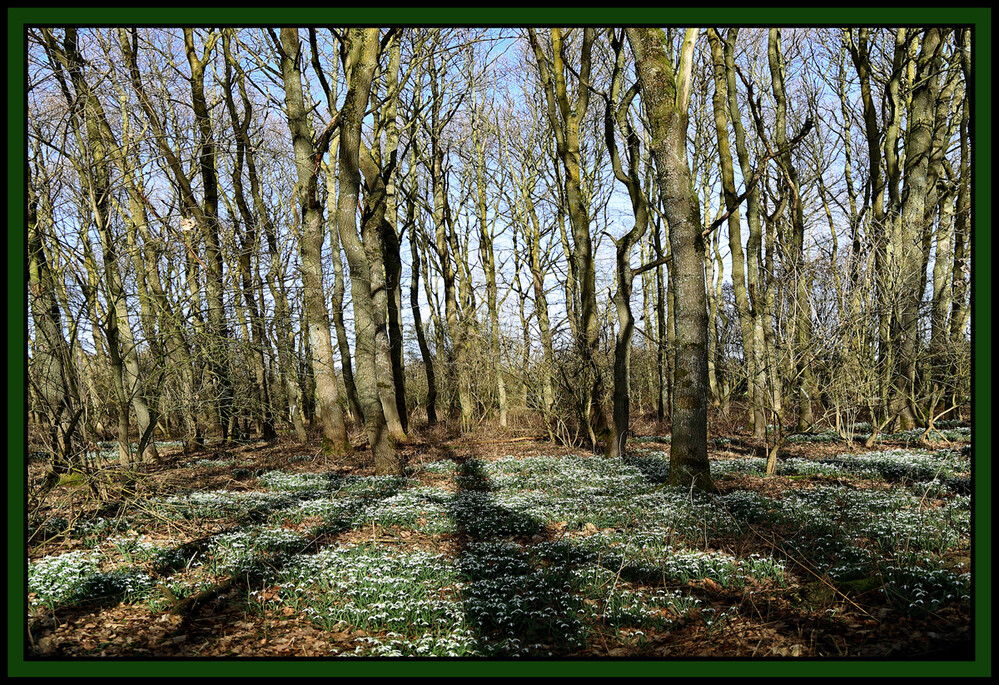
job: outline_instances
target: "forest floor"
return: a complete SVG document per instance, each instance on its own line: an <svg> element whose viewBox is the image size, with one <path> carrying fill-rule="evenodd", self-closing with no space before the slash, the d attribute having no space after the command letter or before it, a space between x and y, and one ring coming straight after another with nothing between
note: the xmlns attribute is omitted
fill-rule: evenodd
<svg viewBox="0 0 999 685"><path fill-rule="evenodd" d="M913 435L886 436L871 450L829 432L793 437L781 450L778 476L765 477L765 446L742 435L713 439L709 456L718 494L704 495L666 486L669 436L644 435L630 440L625 460L611 460L509 432L460 437L426 429L401 448L409 462L405 478L375 477L364 448L348 458L326 457L290 442L251 443L184 456L178 446L161 446L162 464L122 469L111 453L94 454L94 472L63 481L28 511L27 659L210 657L441 656L560 658L808 657L917 660L972 659L970 428L958 427L935 436L940 442L918 443ZM29 491L38 486L45 461L28 459Z"/></svg>

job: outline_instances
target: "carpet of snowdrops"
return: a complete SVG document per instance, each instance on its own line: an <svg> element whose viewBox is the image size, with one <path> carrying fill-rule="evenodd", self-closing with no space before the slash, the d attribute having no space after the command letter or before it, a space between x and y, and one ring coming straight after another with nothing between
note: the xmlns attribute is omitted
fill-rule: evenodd
<svg viewBox="0 0 999 685"><path fill-rule="evenodd" d="M108 516L29 518L28 616L35 633L50 635L46 655L114 655L178 654L210 639L182 621L172 621L156 642L133 635L89 641L52 627L98 620L102 610L133 611L154 621L183 609L219 624L251 625L266 618L336 636L312 656L431 657L666 656L691 653L689 644L725 644L728 656L858 656L870 653L837 636L873 622L872 634L897 622L966 621L970 603L971 478L970 429L957 426L931 447L908 446L902 435L888 447L782 459L778 479L764 478L765 458L724 454L712 459L711 469L720 493L708 495L668 486L668 436L639 438L622 461L587 454L412 459L405 477L373 476L332 468L314 455L286 456L275 469L250 452L194 460L184 467L226 479L230 487L201 490L188 488L131 502ZM843 442L833 432L796 437L798 442ZM217 646L197 653L225 655Z"/></svg>

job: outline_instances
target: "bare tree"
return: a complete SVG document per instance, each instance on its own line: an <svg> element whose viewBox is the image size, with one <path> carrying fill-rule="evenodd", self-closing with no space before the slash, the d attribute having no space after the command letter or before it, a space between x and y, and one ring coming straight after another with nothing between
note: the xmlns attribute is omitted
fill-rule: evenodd
<svg viewBox="0 0 999 685"><path fill-rule="evenodd" d="M665 33L657 29L628 28L627 34L637 65L642 101L648 116L652 137L651 149L656 162L659 187L669 228L669 239L672 251L670 275L676 294L676 365L674 373L673 432L671 442L669 483L709 490L714 489L707 457L707 322L705 282L703 264L703 241L699 206L695 197L685 149L692 55L698 31L688 28L677 64L669 57Z"/></svg>
<svg viewBox="0 0 999 685"><path fill-rule="evenodd" d="M317 188L322 158L330 141L330 126L320 136L314 136L308 121L301 74L302 51L297 29L281 29L280 41L273 39L278 52L285 93L285 102L289 126L292 134L298 178L298 193L302 207L302 235L300 243L304 302L307 311L312 370L316 385L316 391L325 449L335 454L351 451L339 398L338 385L334 370L329 316L324 296L322 258L323 232L323 216Z"/></svg>
<svg viewBox="0 0 999 685"><path fill-rule="evenodd" d="M542 45L535 30L528 28L528 37L536 59L546 104L546 116L556 144L572 238L572 266L579 289L579 318L575 333L577 350L586 375L586 394L582 409L582 418L594 446L600 438L605 438L608 444L617 444L618 436L613 433L615 426L603 406L604 384L603 371L598 363L599 330L594 259L588 202L583 191L580 127L589 104L590 93L591 53L596 34L593 28L583 29L579 44L579 63L576 69L568 65L566 39L574 33L564 34L561 29L553 28L549 31L550 55ZM569 73L576 75L575 93L569 87Z"/></svg>
<svg viewBox="0 0 999 685"><path fill-rule="evenodd" d="M338 232L349 264L355 324L356 346L355 350L357 387L364 417L365 428L374 459L376 474L402 474L402 466L387 426L378 384L377 341L378 314L372 292L372 266L366 246L358 234L356 213L359 204L361 127L369 97L378 54L378 28L352 28L347 37L347 51L344 68L348 84L344 102L340 110L340 133L337 217Z"/></svg>

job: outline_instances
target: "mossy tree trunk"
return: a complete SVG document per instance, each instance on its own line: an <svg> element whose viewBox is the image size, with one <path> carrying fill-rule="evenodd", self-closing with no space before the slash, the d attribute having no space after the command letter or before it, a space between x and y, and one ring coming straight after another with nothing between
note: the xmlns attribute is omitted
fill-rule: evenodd
<svg viewBox="0 0 999 685"><path fill-rule="evenodd" d="M366 432L377 475L401 475L403 467L387 425L378 386L377 349L377 313L372 291L372 266L369 261L369 253L357 230L357 211L359 206L361 126L369 98L374 71L377 63L379 32L377 28L351 28L348 34L345 71L348 87L340 113L340 132L337 213L337 228L350 268L351 290L355 319L356 345L355 349L356 369L355 379L364 418Z"/></svg>
<svg viewBox="0 0 999 685"><path fill-rule="evenodd" d="M679 65L675 66L667 52L669 45L660 29L628 28L627 35L636 60L642 99L651 129L651 150L656 162L658 182L669 230L671 253L671 279L676 295L676 345L674 379L673 422L670 456L669 484L705 490L714 490L707 454L707 325L706 292L703 258L704 251L699 206L694 191L686 154L687 106L689 102L690 61L697 29L687 31Z"/></svg>
<svg viewBox="0 0 999 685"><path fill-rule="evenodd" d="M323 214L317 188L322 158L330 141L327 136L314 137L307 115L308 109L304 97L300 61L301 46L297 29L283 28L278 45L285 95L286 113L294 147L298 195L302 209L302 230L299 248L301 263L304 307L306 314L311 367L316 389L316 401L322 429L324 449L335 455L351 451L339 397L339 391L334 369L330 323L324 292L322 259L323 233Z"/></svg>

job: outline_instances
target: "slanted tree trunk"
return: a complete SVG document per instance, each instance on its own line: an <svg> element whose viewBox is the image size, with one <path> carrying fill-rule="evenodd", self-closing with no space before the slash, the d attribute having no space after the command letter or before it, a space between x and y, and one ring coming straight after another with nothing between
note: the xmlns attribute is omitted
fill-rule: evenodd
<svg viewBox="0 0 999 685"><path fill-rule="evenodd" d="M231 378L227 372L229 368L228 334L222 302L222 268L218 237L217 203L218 195L212 128L204 95L204 70L218 34L211 33L203 55L198 59L193 48L193 35L185 35L185 44L192 70L191 89L199 135L199 165L203 178L204 205L196 201L193 185L177 152L170 147L168 134L160 111L147 91L138 64L138 35L136 29L118 28L118 40L131 83L165 166L179 191L182 214L187 218L183 221L181 234L185 252L186 284L190 294L196 336L210 341L199 356L192 354L192 382L199 376L199 368L207 366L216 388L215 416L226 439L233 398ZM200 270L205 270L209 303L209 330L205 336L197 278ZM187 228L200 225L202 237L210 244L204 252L206 259L202 261L195 253L195 238ZM192 383L191 392L186 401L189 413L199 411L195 406L196 394ZM199 447L204 442L195 418L192 444Z"/></svg>

